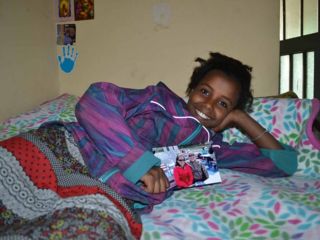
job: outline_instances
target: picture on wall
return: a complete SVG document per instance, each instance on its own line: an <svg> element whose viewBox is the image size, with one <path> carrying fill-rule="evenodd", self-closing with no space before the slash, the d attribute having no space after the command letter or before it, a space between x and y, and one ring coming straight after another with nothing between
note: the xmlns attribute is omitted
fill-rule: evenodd
<svg viewBox="0 0 320 240"><path fill-rule="evenodd" d="M57 27L57 44L60 45L69 45L67 44L73 45L76 41L76 25L74 24L58 24Z"/></svg>
<svg viewBox="0 0 320 240"><path fill-rule="evenodd" d="M74 0L74 4L75 20L87 20L94 19L94 0Z"/></svg>
<svg viewBox="0 0 320 240"><path fill-rule="evenodd" d="M70 21L74 21L74 1L72 0L55 0L54 3L55 14L58 22Z"/></svg>

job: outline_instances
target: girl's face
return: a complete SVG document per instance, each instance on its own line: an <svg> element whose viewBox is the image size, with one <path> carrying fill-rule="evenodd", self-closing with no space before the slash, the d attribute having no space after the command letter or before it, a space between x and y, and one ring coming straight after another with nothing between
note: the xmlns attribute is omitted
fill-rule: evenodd
<svg viewBox="0 0 320 240"><path fill-rule="evenodd" d="M189 100L187 104L187 108L192 115L199 120L201 124L208 128L213 128L217 127L236 106L239 98L240 90L240 85L235 81L227 76L223 73L219 71L210 71L203 79L192 91L189 96Z"/></svg>

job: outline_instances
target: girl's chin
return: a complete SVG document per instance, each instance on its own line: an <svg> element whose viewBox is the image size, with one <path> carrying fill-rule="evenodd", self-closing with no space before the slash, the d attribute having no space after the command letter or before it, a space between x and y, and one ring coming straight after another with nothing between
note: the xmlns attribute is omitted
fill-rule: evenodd
<svg viewBox="0 0 320 240"><path fill-rule="evenodd" d="M211 124L206 121L200 121L200 123L204 126L209 129L214 129L212 128L217 127L215 125L211 123Z"/></svg>
<svg viewBox="0 0 320 240"><path fill-rule="evenodd" d="M199 115L195 114L194 115L194 116L201 124L207 128L213 128L213 126L214 124L209 120L201 118Z"/></svg>
<svg viewBox="0 0 320 240"><path fill-rule="evenodd" d="M200 121L201 124L207 128L211 128L211 127L208 123L204 121Z"/></svg>

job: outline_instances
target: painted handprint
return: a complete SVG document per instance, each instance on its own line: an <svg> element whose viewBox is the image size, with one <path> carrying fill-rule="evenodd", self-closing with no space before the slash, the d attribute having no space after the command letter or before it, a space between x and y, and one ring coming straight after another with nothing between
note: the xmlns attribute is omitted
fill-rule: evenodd
<svg viewBox="0 0 320 240"><path fill-rule="evenodd" d="M75 66L75 63L78 56L78 52L75 53L74 47L73 46L70 50L70 45L69 45L62 47L62 54L64 55L60 56L58 54L58 59L59 65L62 71L66 73L71 73Z"/></svg>

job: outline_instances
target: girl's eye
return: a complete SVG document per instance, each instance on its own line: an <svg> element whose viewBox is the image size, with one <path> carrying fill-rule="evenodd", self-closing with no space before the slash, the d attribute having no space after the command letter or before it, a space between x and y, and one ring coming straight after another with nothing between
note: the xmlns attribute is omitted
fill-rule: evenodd
<svg viewBox="0 0 320 240"><path fill-rule="evenodd" d="M208 96L209 94L209 93L206 89L202 89L200 90L202 94L203 95Z"/></svg>
<svg viewBox="0 0 320 240"><path fill-rule="evenodd" d="M222 106L222 107L227 109L228 108L228 104L227 103L223 101L219 101L219 105Z"/></svg>

